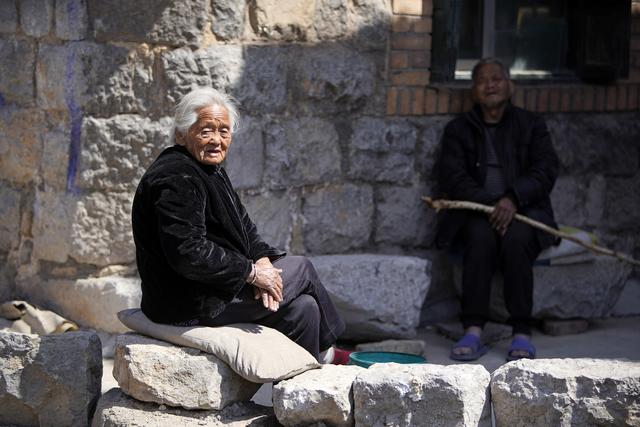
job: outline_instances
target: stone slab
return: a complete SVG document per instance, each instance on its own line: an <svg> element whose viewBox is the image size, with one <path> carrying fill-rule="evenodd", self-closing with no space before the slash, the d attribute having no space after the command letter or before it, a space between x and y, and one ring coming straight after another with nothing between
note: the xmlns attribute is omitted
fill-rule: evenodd
<svg viewBox="0 0 640 427"><path fill-rule="evenodd" d="M87 0L56 0L55 5L55 33L58 38L65 40L83 40L88 34L88 21Z"/></svg>
<svg viewBox="0 0 640 427"><path fill-rule="evenodd" d="M272 409L246 402L234 404L221 411L198 411L179 409L151 403L141 402L125 395L119 388L114 388L105 393L98 403L91 427L122 427L139 426L208 427L274 427L278 425Z"/></svg>
<svg viewBox="0 0 640 427"><path fill-rule="evenodd" d="M20 17L22 30L28 35L34 37L41 37L48 34L50 30L54 6L52 0L21 0L20 5Z"/></svg>
<svg viewBox="0 0 640 427"><path fill-rule="evenodd" d="M355 347L355 351L374 351L395 352L411 354L421 356L425 356L426 345L424 340L385 340L384 341L364 343L357 344Z"/></svg>
<svg viewBox="0 0 640 427"><path fill-rule="evenodd" d="M522 426L579 425L640 425L640 363L620 360L576 359L539 359L537 360L523 360L509 363L499 368L492 374L491 387L492 401L497 425Z"/></svg>
<svg viewBox="0 0 640 427"><path fill-rule="evenodd" d="M543 321L542 328L545 334L556 336L574 334L582 333L587 331L590 323L584 319L577 319L557 320L547 319Z"/></svg>
<svg viewBox="0 0 640 427"><path fill-rule="evenodd" d="M34 96L35 90L33 80L33 73L35 66L35 44L32 40L15 38L0 38L0 57L3 59L0 62L0 93L2 97L2 104L13 102L25 106L30 106L34 104Z"/></svg>
<svg viewBox="0 0 640 427"><path fill-rule="evenodd" d="M1 374L0 387L0 425L43 425L86 426L91 416L94 406L100 395L100 387L102 375L102 363L100 341L97 335L87 332L72 332L56 335L38 336L4 332L0 332L0 370Z"/></svg>
<svg viewBox="0 0 640 427"><path fill-rule="evenodd" d="M640 278L632 278L627 281L619 299L614 308L612 314L615 316L636 316L640 315Z"/></svg>

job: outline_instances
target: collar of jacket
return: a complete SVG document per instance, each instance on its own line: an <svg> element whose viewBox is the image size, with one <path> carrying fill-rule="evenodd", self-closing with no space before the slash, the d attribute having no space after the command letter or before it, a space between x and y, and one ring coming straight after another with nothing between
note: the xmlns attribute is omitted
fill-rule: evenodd
<svg viewBox="0 0 640 427"><path fill-rule="evenodd" d="M221 167L220 165L207 165L199 162L195 159L193 157L185 147L181 145L175 144L172 148L177 152L182 154L187 157L190 161L196 165L202 170L209 176L215 173L220 171Z"/></svg>
<svg viewBox="0 0 640 427"><path fill-rule="evenodd" d="M483 131L484 123L482 111L479 104L474 104L473 108L469 112L465 113L466 119L480 131ZM514 107L509 101L506 106L502 117L498 123L498 127L505 123L508 118L512 113Z"/></svg>

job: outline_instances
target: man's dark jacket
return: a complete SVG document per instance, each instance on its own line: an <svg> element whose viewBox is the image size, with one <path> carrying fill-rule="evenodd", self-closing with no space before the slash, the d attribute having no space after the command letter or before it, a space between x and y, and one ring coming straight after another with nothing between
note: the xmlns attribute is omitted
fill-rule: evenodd
<svg viewBox="0 0 640 427"><path fill-rule="evenodd" d="M132 224L138 269L142 280L142 310L153 322L170 323L218 315L242 288L251 269L251 263L265 256L274 260L285 254L263 242L222 167L201 164L192 157L184 147L177 145L164 150L149 168L141 179L134 198L132 210Z"/></svg>
<svg viewBox="0 0 640 427"><path fill-rule="evenodd" d="M519 213L557 229L549 196L558 174L558 159L545 123L541 116L509 104L495 130L495 149L503 169L507 190L504 195L511 198L515 203ZM455 200L462 200L492 205L498 201L483 189L487 171L487 155L484 125L480 108L476 105L471 111L460 115L447 125L443 134L441 153L438 167L439 189L442 197ZM450 247L469 213L464 211L443 211L440 217L436 243L439 248ZM540 231L538 237L542 248L547 247L555 241L555 237Z"/></svg>

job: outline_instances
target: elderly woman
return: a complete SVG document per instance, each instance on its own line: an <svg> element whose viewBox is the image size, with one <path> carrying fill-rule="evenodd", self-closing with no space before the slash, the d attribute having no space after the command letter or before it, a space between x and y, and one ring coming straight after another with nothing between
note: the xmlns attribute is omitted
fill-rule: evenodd
<svg viewBox="0 0 640 427"><path fill-rule="evenodd" d="M311 263L304 257L289 256L264 242L260 237L221 164L227 155L238 121L237 110L225 94L210 88L198 88L186 95L176 107L174 122L175 145L164 150L147 170L137 187L132 210L132 222L138 268L142 281L142 310L152 321L169 324L219 326L234 323L254 323L275 328L306 349L322 362L344 363L345 352L333 349L332 345L345 327Z"/></svg>

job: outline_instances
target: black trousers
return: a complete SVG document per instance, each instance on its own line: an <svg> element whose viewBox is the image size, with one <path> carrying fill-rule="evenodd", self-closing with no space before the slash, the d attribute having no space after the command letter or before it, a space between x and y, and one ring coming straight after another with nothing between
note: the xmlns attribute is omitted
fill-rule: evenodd
<svg viewBox="0 0 640 427"><path fill-rule="evenodd" d="M509 321L513 327L513 333L530 334L533 322L531 316L533 301L533 264L541 249L535 230L528 225L515 221L511 223L505 235L501 236L492 228L487 216L480 214L469 214L461 232L463 255L462 301L461 319L464 327L475 326L483 327L488 319L492 278L497 269L501 270L504 280L504 295L506 307L510 315Z"/></svg>
<svg viewBox="0 0 640 427"><path fill-rule="evenodd" d="M344 330L345 326L320 280L314 267L307 258L300 256L287 256L273 263L274 267L282 269L283 289L283 298L278 311L272 312L263 307L261 300L254 299L253 286L246 285L235 299L227 306L223 312L214 318L199 319L199 323L208 326L221 326L234 323L255 323L276 329L304 348L317 358L320 352L329 348Z"/></svg>

